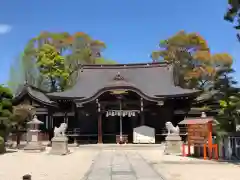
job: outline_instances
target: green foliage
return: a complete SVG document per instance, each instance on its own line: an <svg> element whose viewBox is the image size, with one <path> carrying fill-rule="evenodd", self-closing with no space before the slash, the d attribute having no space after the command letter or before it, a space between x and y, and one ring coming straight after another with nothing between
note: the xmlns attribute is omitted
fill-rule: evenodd
<svg viewBox="0 0 240 180"><path fill-rule="evenodd" d="M11 65L10 70L9 78L8 82L8 86L11 90L13 94L15 94L19 86L20 85L24 84L26 82L34 86L39 87L41 86L42 80L37 67L36 64L35 58L33 58L27 54L27 47L25 50L26 52L22 53L20 56L15 59Z"/></svg>
<svg viewBox="0 0 240 180"><path fill-rule="evenodd" d="M95 63L98 64L116 64L116 62L112 60L108 60L104 58L100 57L102 58L96 58L96 59Z"/></svg>
<svg viewBox="0 0 240 180"><path fill-rule="evenodd" d="M224 19L231 22L235 22L233 21L237 18L239 18L239 14L240 2L239 0L228 0L228 7L227 11L224 16Z"/></svg>
<svg viewBox="0 0 240 180"><path fill-rule="evenodd" d="M238 0L229 0L227 1L228 3L228 7L227 11L224 16L224 18L225 20L230 22L234 24L234 28L237 30L239 30L240 28L240 1ZM240 35L238 32L237 37L240 42Z"/></svg>
<svg viewBox="0 0 240 180"><path fill-rule="evenodd" d="M219 123L214 130L217 130L218 135L222 135L226 132L231 132L236 130L236 124L240 123L239 118L238 110L240 107L240 98L239 89L235 87L237 82L233 78L232 73L234 72L231 68L232 62L232 58L228 53L211 54L206 40L197 33L188 33L181 31L173 36L167 39L160 42L160 49L152 53L152 57L153 61L166 61L172 64L174 68L175 75L178 79L177 84L183 87L190 88L194 88L202 90L207 93L216 92L212 100L219 103L220 112L216 118ZM210 110L211 106L204 104L205 108L204 109Z"/></svg>
<svg viewBox="0 0 240 180"><path fill-rule="evenodd" d="M217 119L220 124L218 125L219 131L220 133L225 132L235 132L236 130L236 124L240 124L240 119L239 115L238 110L240 106L240 93L239 88L236 87L237 82L233 79L232 74L234 72L232 69L226 68L224 69L220 69L217 73L217 75L213 85L213 91L214 89L217 93L215 94L215 98L219 103L220 110Z"/></svg>
<svg viewBox="0 0 240 180"><path fill-rule="evenodd" d="M13 93L15 93L19 85L27 82L32 85L43 90L50 91L63 90L74 85L78 76L78 69L81 64L111 64L116 62L110 60L106 60L101 57L101 53L106 47L104 43L98 40L93 39L88 35L82 32L78 32L72 35L66 32L60 33L42 32L39 36L32 38L27 44L21 56L14 61L11 67L9 83L8 83ZM48 68L52 62L61 62L61 64L56 64L52 71L47 73ZM43 53L47 52L48 50L55 51L51 56L50 53L44 57ZM52 58L53 55L56 58L50 62L46 59ZM44 46L46 45L52 46L51 48ZM62 61L64 61L64 69L63 66Z"/></svg>
<svg viewBox="0 0 240 180"><path fill-rule="evenodd" d="M155 61L164 61L168 62L172 64L176 73L176 79L178 80L177 85L188 88L194 88L202 90L206 89L212 82L214 78L216 70L216 67L223 66L231 66L232 62L231 56L225 53L217 54L211 54L206 40L202 36L197 33L187 33L184 31L180 31L173 36L165 40L160 41L160 46L159 50L152 52L151 58Z"/></svg>
<svg viewBox="0 0 240 180"><path fill-rule="evenodd" d="M8 86L14 94L16 92L18 87L21 81L22 84L23 82L23 78L21 78L21 74L23 73L19 73L20 69L19 67L19 63L17 61L17 65L16 62L15 62L11 65L10 70L9 78L8 82Z"/></svg>
<svg viewBox="0 0 240 180"><path fill-rule="evenodd" d="M51 91L53 92L57 90L58 90L59 87L62 91L64 86L61 85L65 85L67 80L69 77L70 73L69 69L65 66L65 62L64 57L62 57L55 47L52 46L48 44L44 44L39 50L37 57L37 65L39 69L40 72L44 78L49 80L50 81Z"/></svg>
<svg viewBox="0 0 240 180"><path fill-rule="evenodd" d="M0 117L10 117L12 113L12 97L13 97L11 92L10 89L1 85L0 86Z"/></svg>
<svg viewBox="0 0 240 180"><path fill-rule="evenodd" d="M11 92L10 89L1 85L0 86L0 136L1 136L5 138L7 134L8 130L11 125L11 119L13 110L12 103L12 97L13 97ZM1 146L0 148L1 150Z"/></svg>
<svg viewBox="0 0 240 180"><path fill-rule="evenodd" d="M236 83L233 79L233 78L228 76L228 74L224 73L221 79L218 79L217 84L218 89L222 90L222 99L220 102L221 111L219 117L225 123L224 127L226 131L230 130L235 131L235 125L240 123L239 111L240 107L240 98L239 89L233 87ZM234 28L239 31L240 27L240 1L238 0L228 0L228 7L227 11L224 16L224 19L234 24ZM240 34L238 33L237 32L237 37L240 42ZM232 72L227 72L230 73Z"/></svg>
<svg viewBox="0 0 240 180"><path fill-rule="evenodd" d="M25 126L27 121L31 120L33 116L34 113L35 115L34 107L30 105L22 104L20 105L14 106L13 109L13 114L11 118L12 122L13 125L23 127Z"/></svg>
<svg viewBox="0 0 240 180"><path fill-rule="evenodd" d="M5 151L5 145L4 138L0 136L0 154L4 153Z"/></svg>

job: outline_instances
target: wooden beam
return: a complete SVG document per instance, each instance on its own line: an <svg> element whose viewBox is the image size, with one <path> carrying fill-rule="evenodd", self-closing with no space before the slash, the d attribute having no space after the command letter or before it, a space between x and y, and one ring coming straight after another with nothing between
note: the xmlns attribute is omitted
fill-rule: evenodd
<svg viewBox="0 0 240 180"><path fill-rule="evenodd" d="M119 105L119 102L117 101L100 101L101 105ZM123 99L123 103L125 104L129 104L129 105L133 104L136 105L134 104L140 105L139 101L135 100L137 101L124 101Z"/></svg>
<svg viewBox="0 0 240 180"><path fill-rule="evenodd" d="M61 112L56 112L52 114L54 115L52 116L58 117L65 116L65 113ZM68 111L67 116L74 116L75 114L75 112L69 112Z"/></svg>

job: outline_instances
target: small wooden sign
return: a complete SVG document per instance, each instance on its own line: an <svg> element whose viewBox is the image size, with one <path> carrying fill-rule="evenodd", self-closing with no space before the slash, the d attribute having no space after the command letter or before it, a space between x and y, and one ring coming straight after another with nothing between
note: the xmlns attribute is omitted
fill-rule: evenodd
<svg viewBox="0 0 240 180"><path fill-rule="evenodd" d="M187 155L191 155L191 146L192 146L199 147L197 146L203 147L204 151L203 155L204 159L207 159L207 151L208 149L208 153L209 159L211 159L213 155L213 151L214 149L215 158L218 159L218 145L212 143L212 128L214 119L211 117L202 116L201 118L185 119L178 124L182 124L187 125L188 129L187 131L188 133L188 143L186 144L183 144L183 156L186 156L185 147L185 145L189 146L188 147L188 151Z"/></svg>
<svg viewBox="0 0 240 180"><path fill-rule="evenodd" d="M198 144L205 144L207 142L208 138L208 125L206 124L189 124L188 127L188 142L193 145Z"/></svg>

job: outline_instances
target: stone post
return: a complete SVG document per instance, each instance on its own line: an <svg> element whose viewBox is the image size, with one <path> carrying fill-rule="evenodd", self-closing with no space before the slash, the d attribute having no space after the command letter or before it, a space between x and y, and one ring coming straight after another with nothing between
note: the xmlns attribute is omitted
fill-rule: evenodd
<svg viewBox="0 0 240 180"><path fill-rule="evenodd" d="M31 175L27 174L23 176L22 179L23 180L32 180Z"/></svg>

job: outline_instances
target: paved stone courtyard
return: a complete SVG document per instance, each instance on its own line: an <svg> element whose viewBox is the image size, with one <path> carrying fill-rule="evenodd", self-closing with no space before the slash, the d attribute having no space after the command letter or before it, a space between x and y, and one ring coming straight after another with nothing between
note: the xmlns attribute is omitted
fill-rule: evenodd
<svg viewBox="0 0 240 180"><path fill-rule="evenodd" d="M135 151L131 150L104 150L99 154L88 173L86 174L85 179L88 180L127 180L161 180L162 178L143 158L140 154Z"/></svg>
<svg viewBox="0 0 240 180"><path fill-rule="evenodd" d="M138 146L128 145L124 146L110 145L89 145L76 148L70 148L72 153L66 156L58 156L50 155L46 152L38 154L28 153L21 151L5 154L0 156L0 180L21 180L22 175L27 174L27 173L32 175L32 180L114 180L193 180L239 180L240 166L229 163L223 163L193 159L179 156L163 155L163 147L159 145L155 145L151 146L147 145Z"/></svg>

